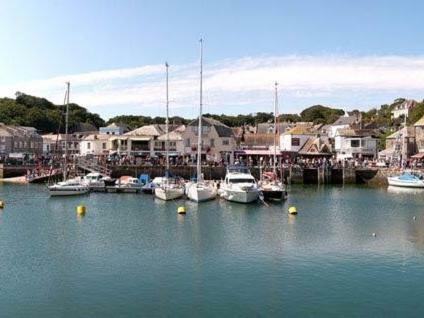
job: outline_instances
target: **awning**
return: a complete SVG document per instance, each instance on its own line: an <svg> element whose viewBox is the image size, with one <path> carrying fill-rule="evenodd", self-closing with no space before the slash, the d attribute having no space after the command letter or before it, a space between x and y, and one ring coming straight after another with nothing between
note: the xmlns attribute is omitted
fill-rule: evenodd
<svg viewBox="0 0 424 318"><path fill-rule="evenodd" d="M9 153L8 157L11 158L18 159L22 159L24 158L24 154L22 153Z"/></svg>
<svg viewBox="0 0 424 318"><path fill-rule="evenodd" d="M412 156L411 157L411 158L416 159L423 159L424 157L424 152L422 152L417 154L416 154Z"/></svg>
<svg viewBox="0 0 424 318"><path fill-rule="evenodd" d="M151 139L151 137L130 137L130 140L133 141L150 141Z"/></svg>

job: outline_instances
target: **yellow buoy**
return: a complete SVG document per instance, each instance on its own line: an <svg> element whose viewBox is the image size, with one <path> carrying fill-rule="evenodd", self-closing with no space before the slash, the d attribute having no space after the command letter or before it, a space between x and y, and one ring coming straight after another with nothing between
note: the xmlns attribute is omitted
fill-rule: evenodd
<svg viewBox="0 0 424 318"><path fill-rule="evenodd" d="M0 209L2 209L6 206L5 205L4 201L0 200Z"/></svg>
<svg viewBox="0 0 424 318"><path fill-rule="evenodd" d="M293 207L289 207L288 212L290 214L295 215L297 214L297 210L296 207L292 206Z"/></svg>
<svg viewBox="0 0 424 318"><path fill-rule="evenodd" d="M78 215L82 216L85 215L86 211L86 207L83 205L79 205L76 210Z"/></svg>
<svg viewBox="0 0 424 318"><path fill-rule="evenodd" d="M178 214L186 214L186 208L183 206L179 206L177 210Z"/></svg>

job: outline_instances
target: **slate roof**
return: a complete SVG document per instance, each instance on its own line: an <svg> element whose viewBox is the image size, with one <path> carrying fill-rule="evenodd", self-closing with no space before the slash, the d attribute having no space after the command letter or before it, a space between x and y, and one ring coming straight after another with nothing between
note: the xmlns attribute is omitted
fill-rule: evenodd
<svg viewBox="0 0 424 318"><path fill-rule="evenodd" d="M403 127L403 128L395 132L387 137L385 138L388 139L395 139L401 136L399 135L401 134L405 137L414 137L415 135L415 131L414 127ZM406 132L406 136L405 134Z"/></svg>
<svg viewBox="0 0 424 318"><path fill-rule="evenodd" d="M202 117L202 126L213 126L217 132L218 136L221 137L234 137L234 134L232 129L219 121L212 118L204 117ZM198 126L198 118L188 124L188 126Z"/></svg>
<svg viewBox="0 0 424 318"><path fill-rule="evenodd" d="M348 116L342 115L344 116L340 116L332 125L332 126L345 125L351 125L357 122L357 117L355 116Z"/></svg>

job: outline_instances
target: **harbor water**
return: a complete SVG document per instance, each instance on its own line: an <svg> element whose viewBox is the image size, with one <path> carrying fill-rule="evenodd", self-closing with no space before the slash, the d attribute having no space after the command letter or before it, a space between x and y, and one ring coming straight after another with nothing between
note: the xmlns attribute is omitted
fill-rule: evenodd
<svg viewBox="0 0 424 318"><path fill-rule="evenodd" d="M0 317L300 317L422 317L424 313L422 298L424 294L424 192L355 186L335 187L291 186L288 202L267 206L260 204L243 205L219 200L198 204L186 201L164 202L144 194L116 194L94 193L85 196L49 198L44 185L0 185L0 199L4 200L5 207L0 213ZM76 208L80 203L88 208L85 217L77 217ZM290 205L297 206L298 216L289 216L287 210ZM177 215L177 207L184 204L188 210L185 216Z"/></svg>

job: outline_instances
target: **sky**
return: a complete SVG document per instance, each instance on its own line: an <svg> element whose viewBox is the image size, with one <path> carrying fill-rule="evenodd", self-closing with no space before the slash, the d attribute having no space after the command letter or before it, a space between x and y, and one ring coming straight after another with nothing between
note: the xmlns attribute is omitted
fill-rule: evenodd
<svg viewBox="0 0 424 318"><path fill-rule="evenodd" d="M171 114L192 118L197 116L199 101L199 39L204 37L204 112L232 114L273 111L274 81L279 83L279 113L297 113L308 106L320 104L347 109L367 109L391 102L398 97L424 99L424 29L421 22L424 2L417 0L320 0L204 1L200 0L174 1L108 1L0 0L0 96L13 97L16 91L47 98L56 103L63 103L66 81L71 81L71 100L106 118L124 114L163 116L165 112L165 61L170 64L169 90Z"/></svg>

